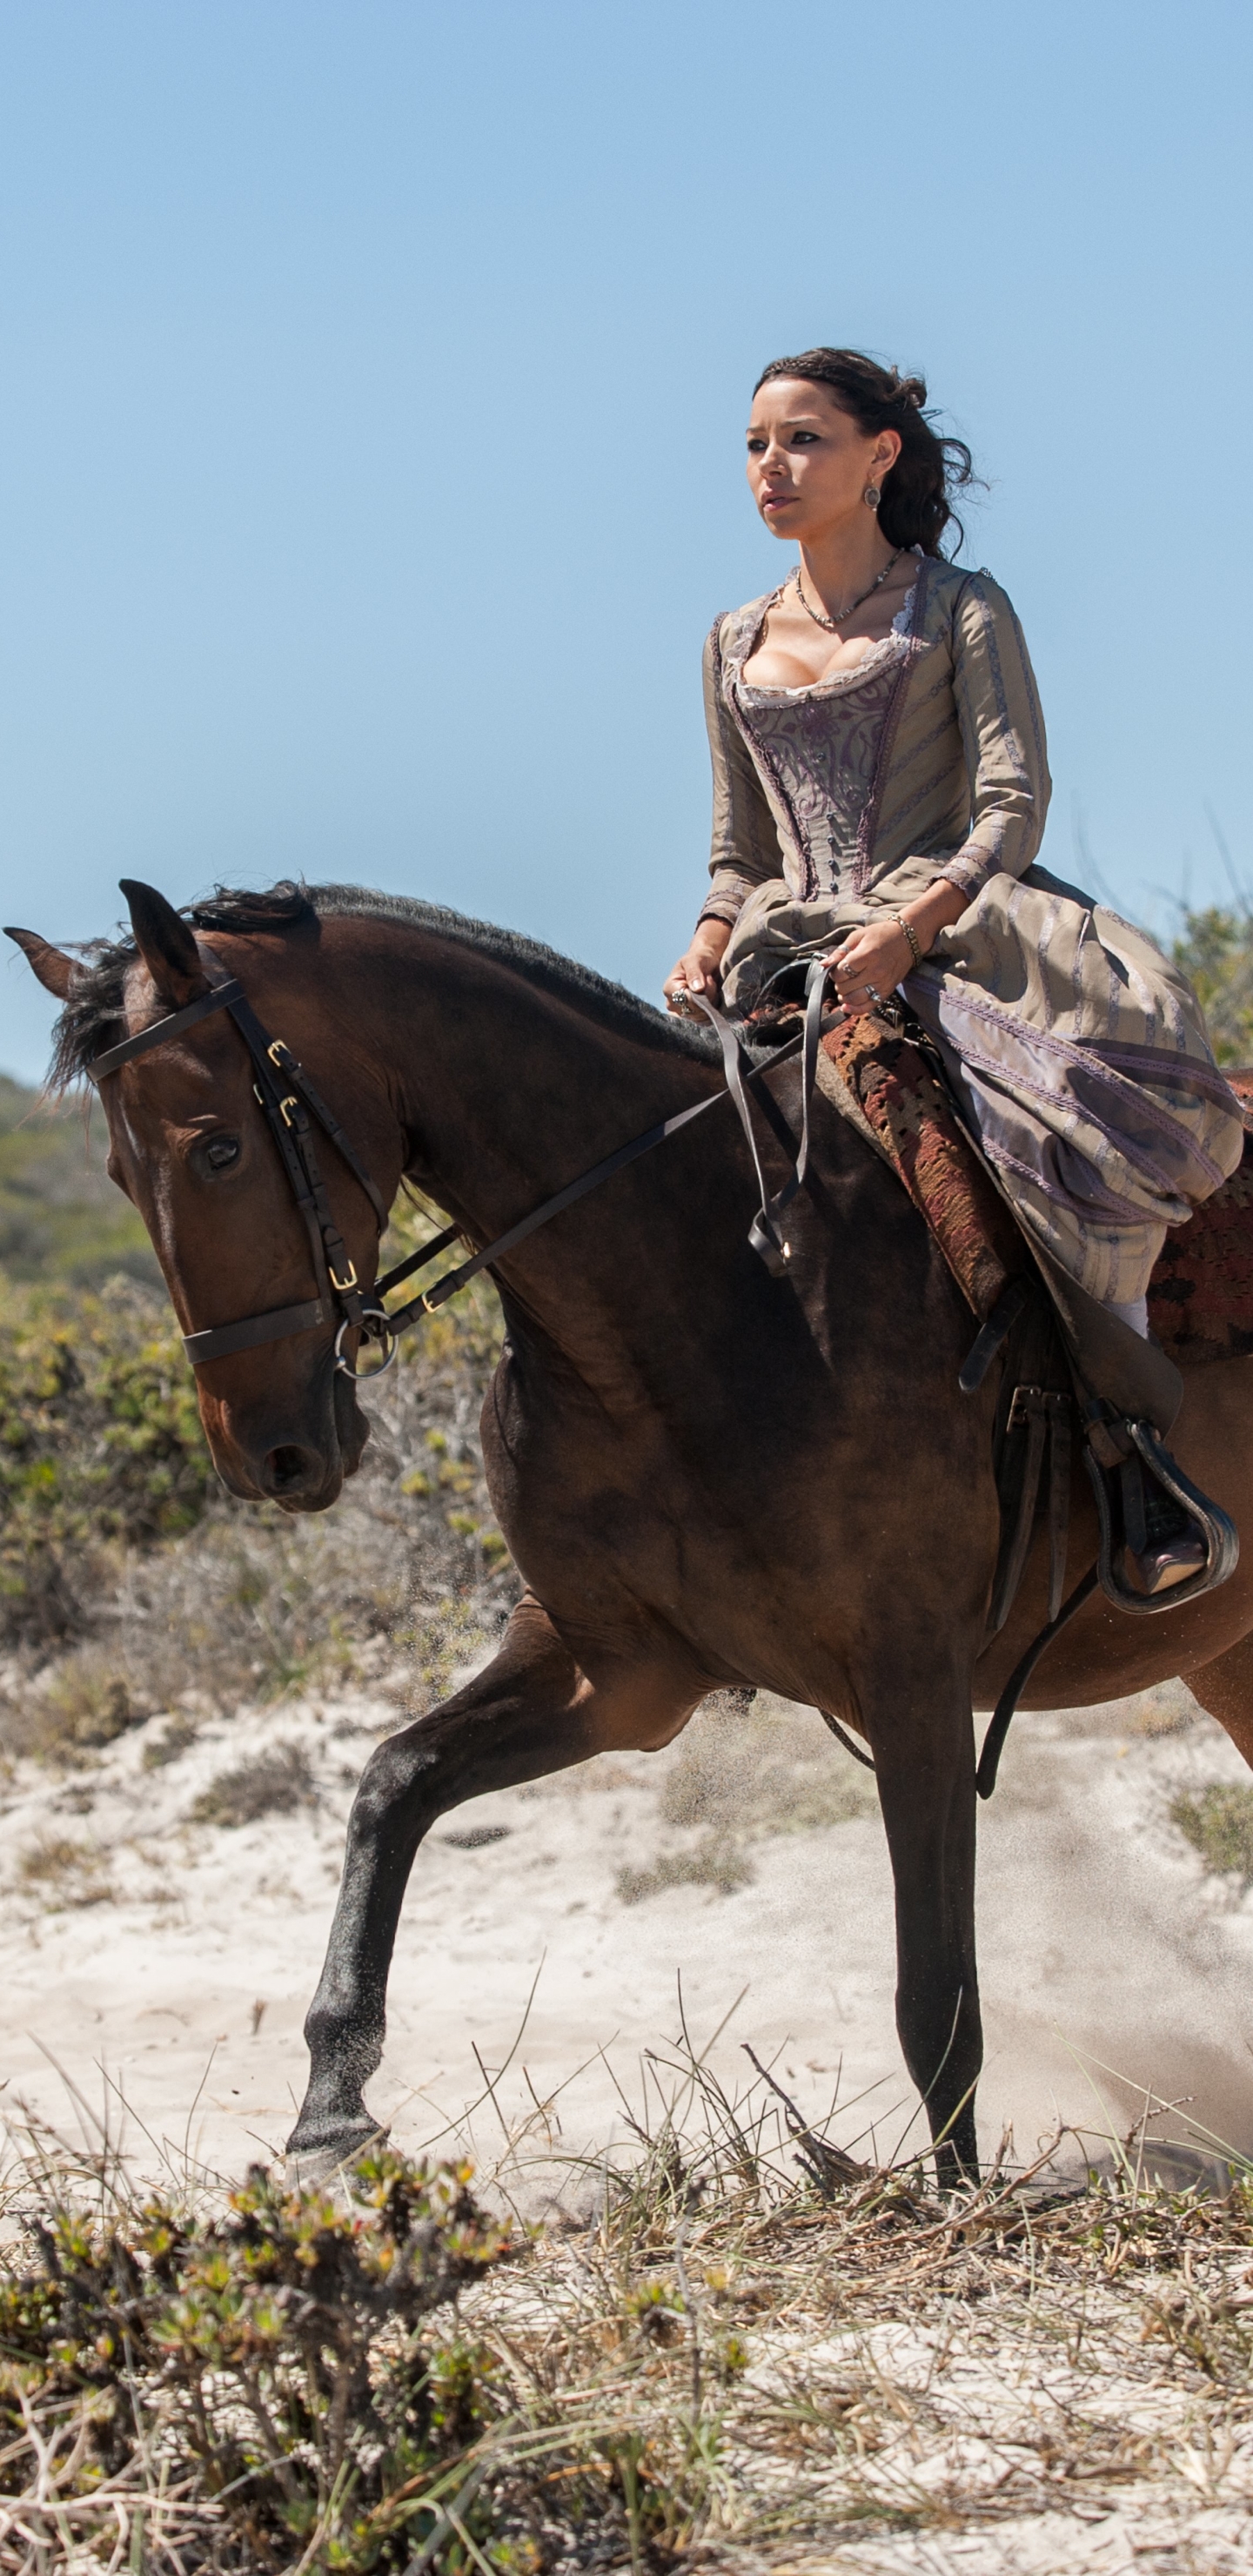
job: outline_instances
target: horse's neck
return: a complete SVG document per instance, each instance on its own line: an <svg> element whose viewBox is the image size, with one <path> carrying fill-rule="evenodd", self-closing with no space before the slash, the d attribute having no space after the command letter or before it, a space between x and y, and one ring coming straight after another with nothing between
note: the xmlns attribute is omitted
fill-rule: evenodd
<svg viewBox="0 0 1253 2576"><path fill-rule="evenodd" d="M386 1070L410 1139L410 1175L480 1243L488 1241L620 1144L719 1084L714 1066L631 1032L578 994L573 976L569 998L497 956L390 925L377 927L379 1008L372 1015L371 1047ZM530 1312L569 1351L577 1308L599 1344L608 1313L633 1297L631 1273L658 1251L607 1222L603 1207L592 1222L541 1230L504 1265L503 1275Z"/></svg>

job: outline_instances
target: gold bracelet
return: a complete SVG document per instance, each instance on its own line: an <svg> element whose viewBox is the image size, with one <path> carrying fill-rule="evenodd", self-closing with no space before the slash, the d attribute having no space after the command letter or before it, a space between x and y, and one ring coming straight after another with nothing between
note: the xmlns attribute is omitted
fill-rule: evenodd
<svg viewBox="0 0 1253 2576"><path fill-rule="evenodd" d="M897 912L893 917L906 938L911 952L912 964L916 968L922 963L922 952L916 932L912 924L904 918L903 914Z"/></svg>

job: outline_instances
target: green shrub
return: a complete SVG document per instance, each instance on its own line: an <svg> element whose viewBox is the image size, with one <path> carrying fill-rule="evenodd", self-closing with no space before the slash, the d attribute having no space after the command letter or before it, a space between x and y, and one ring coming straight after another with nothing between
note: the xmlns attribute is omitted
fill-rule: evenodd
<svg viewBox="0 0 1253 2576"><path fill-rule="evenodd" d="M1204 1010L1219 1065L1253 1065L1253 918L1246 911L1213 907L1198 911L1184 911L1180 934L1173 943L1172 956L1193 984Z"/></svg>
<svg viewBox="0 0 1253 2576"><path fill-rule="evenodd" d="M189 1530L202 1512L214 1475L197 1413L194 1381L185 1361L172 1313L161 1297L132 1280L116 1279L98 1293L0 1283L0 1635L49 1639L72 1635L83 1622L83 1590L93 1577L92 1552L103 1543L145 1544Z"/></svg>
<svg viewBox="0 0 1253 2576"><path fill-rule="evenodd" d="M486 2216L471 2196L468 2166L413 2164L386 2150L361 2158L340 2190L289 2189L256 2166L219 2217L199 2218L164 2198L98 2223L70 2204L43 2209L26 2266L8 2253L0 2270L0 2493L29 2495L37 2438L62 2467L55 2494L55 2538L116 2538L116 2518L92 2512L92 2497L111 2479L131 2507L135 2545L127 2565L149 2565L143 2513L163 2537L159 2495L176 2463L175 2525L182 2516L191 2559L160 2549L160 2563L229 2569L400 2570L442 2529L441 2496L454 2502L466 2481L455 2465L493 2412L491 2359L474 2345L450 2338L428 2349L423 2324L510 2251L510 2230ZM430 2549L422 2563L458 2563Z"/></svg>

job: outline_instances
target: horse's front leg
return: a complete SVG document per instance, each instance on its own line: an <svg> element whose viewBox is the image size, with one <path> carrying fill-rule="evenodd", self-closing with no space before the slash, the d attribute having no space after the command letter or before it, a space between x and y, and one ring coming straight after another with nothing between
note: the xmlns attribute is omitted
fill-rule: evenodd
<svg viewBox="0 0 1253 2576"><path fill-rule="evenodd" d="M873 1679L858 1692L863 1722L874 1750L880 1799L894 1875L898 1970L897 2027L910 2075L924 2099L942 2188L979 2177L974 2090L982 2063L982 2033L977 1980L974 1907L976 1799L969 1670L959 1657L947 1675L933 1629L912 1654L905 1639L877 1659Z"/></svg>
<svg viewBox="0 0 1253 2576"><path fill-rule="evenodd" d="M651 1749L672 1740L709 1686L659 1652L590 1681L537 1603L528 1597L514 1612L498 1655L473 1682L440 1708L389 1737L371 1755L351 1810L342 1880L322 1976L304 2027L312 2061L309 2084L288 2152L338 2157L351 2153L378 2128L363 2104L362 2089L383 2056L387 1980L404 1892L419 1842L440 1816L469 1798L555 1772L607 1749Z"/></svg>

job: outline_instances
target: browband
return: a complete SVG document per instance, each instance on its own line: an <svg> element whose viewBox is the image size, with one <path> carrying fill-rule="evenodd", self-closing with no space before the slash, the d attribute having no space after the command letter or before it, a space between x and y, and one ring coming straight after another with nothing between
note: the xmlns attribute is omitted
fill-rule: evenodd
<svg viewBox="0 0 1253 2576"><path fill-rule="evenodd" d="M243 988L235 977L231 977L191 1003L108 1049L93 1059L86 1069L88 1077L94 1084L126 1063L160 1045L210 1015L244 1000Z"/></svg>

